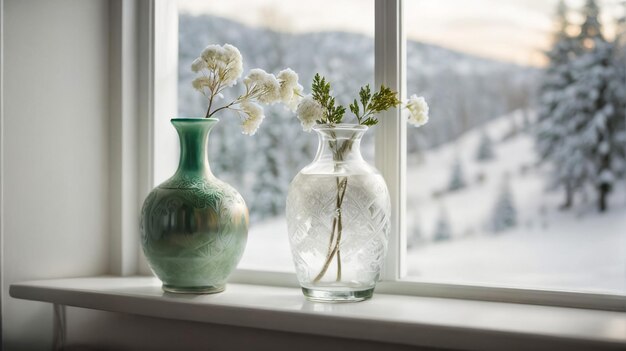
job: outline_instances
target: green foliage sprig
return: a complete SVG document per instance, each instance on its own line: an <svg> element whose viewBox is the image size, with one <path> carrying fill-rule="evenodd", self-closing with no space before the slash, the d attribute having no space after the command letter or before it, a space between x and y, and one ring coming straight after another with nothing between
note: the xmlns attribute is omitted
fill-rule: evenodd
<svg viewBox="0 0 626 351"><path fill-rule="evenodd" d="M379 91L372 94L369 85L360 88L359 96L362 107L362 112L360 109L356 99L354 99L354 102L349 106L352 113L356 116L359 125L373 126L379 122L375 115L381 112L397 106L401 103L397 96L397 93L392 91L391 89L382 85L381 86Z"/></svg>
<svg viewBox="0 0 626 351"><path fill-rule="evenodd" d="M359 95L359 102L356 98L349 106L350 110L354 115L359 125L372 126L378 124L377 114L397 106L401 103L397 96L397 92L392 91L391 89L382 85L378 91L372 94L369 84L360 88ZM336 99L331 94L331 84L322 76L316 72L312 85L312 98L321 105L324 111L323 117L316 122L323 124L335 124L342 123L346 108L336 103Z"/></svg>
<svg viewBox="0 0 626 351"><path fill-rule="evenodd" d="M316 73L312 85L312 95L315 100L319 102L324 109L324 116L322 122L330 124L336 124L341 122L345 113L345 108L341 105L336 105L335 97L330 95L331 87L330 83L323 77Z"/></svg>

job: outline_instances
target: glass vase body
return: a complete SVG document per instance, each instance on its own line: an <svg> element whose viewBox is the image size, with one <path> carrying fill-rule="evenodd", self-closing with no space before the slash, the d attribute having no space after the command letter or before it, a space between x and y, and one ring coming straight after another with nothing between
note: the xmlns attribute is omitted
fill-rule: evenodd
<svg viewBox="0 0 626 351"><path fill-rule="evenodd" d="M334 126L318 125L313 128L319 138L318 152L313 162L301 170L292 181L289 188L286 207L289 238L297 276L305 296L311 300L333 302L366 300L371 297L382 268L386 252L390 223L390 199L386 184L380 173L363 159L360 152L361 138L367 130L366 126L338 124Z"/></svg>
<svg viewBox="0 0 626 351"><path fill-rule="evenodd" d="M236 267L243 253L247 241L248 223L248 210L242 197L232 186L216 178L211 172L207 155L209 133L218 120L214 118L176 118L171 120L178 133L180 141L180 159L178 168L173 176L152 190L144 201L141 213L141 242L143 251L153 272L162 282L164 291L180 293L214 293L223 291L228 277Z"/></svg>

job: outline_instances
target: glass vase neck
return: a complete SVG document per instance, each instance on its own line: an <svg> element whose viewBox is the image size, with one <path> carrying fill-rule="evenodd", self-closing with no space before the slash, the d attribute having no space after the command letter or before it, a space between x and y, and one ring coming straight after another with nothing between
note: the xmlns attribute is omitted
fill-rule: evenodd
<svg viewBox="0 0 626 351"><path fill-rule="evenodd" d="M209 134L212 129L219 120L215 118L175 118L170 121L177 131L180 143L180 155L179 164L175 176L207 177L212 175L210 168L207 152Z"/></svg>
<svg viewBox="0 0 626 351"><path fill-rule="evenodd" d="M334 126L326 125L317 125L313 127L313 130L318 133L319 143L317 154L315 158L315 162L326 161L339 162L364 161L360 151L360 143L363 136L368 129L367 126L348 124L339 124Z"/></svg>

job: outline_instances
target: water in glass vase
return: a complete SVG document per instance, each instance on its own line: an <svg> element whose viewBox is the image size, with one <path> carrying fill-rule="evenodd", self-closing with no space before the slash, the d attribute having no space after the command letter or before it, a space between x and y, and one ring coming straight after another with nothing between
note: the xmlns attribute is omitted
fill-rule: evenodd
<svg viewBox="0 0 626 351"><path fill-rule="evenodd" d="M367 164L358 153L359 139L352 136L347 139L351 144L339 161L336 157L324 157L325 148L332 152L333 146L340 146L342 142L329 143L323 136L316 160L300 172L291 183L287 201L287 217L291 247L297 274L305 296L311 300L336 302L345 301L359 301L371 297L382 267L386 251L390 211L389 196L384 180L377 170ZM334 131L331 135L339 140L338 132Z"/></svg>

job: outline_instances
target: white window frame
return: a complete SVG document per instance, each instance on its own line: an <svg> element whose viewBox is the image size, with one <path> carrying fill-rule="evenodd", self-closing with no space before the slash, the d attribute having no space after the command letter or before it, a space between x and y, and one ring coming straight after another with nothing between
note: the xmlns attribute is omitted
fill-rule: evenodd
<svg viewBox="0 0 626 351"><path fill-rule="evenodd" d="M139 209L155 178L154 157L161 156L161 144L157 145L154 140L169 127L169 118L176 116L178 15L175 0L151 0L132 2L118 0L120 4L111 11L121 11L121 23L111 23L122 27L119 35L112 34L112 46L121 48L112 52L112 57L118 59L121 76L119 87L124 89L120 95L119 119L111 122L112 133L119 141L112 146L114 161L120 165L112 174L112 189L119 189L117 194L112 194L111 208L119 211L112 218L112 227L120 229L114 232L111 249L111 272L118 275L151 274L139 247L137 237ZM389 247L383 278L376 290L383 293L532 304L620 311L626 311L626 296L565 291L541 290L487 286L436 283L423 281L402 281L405 275L406 229L406 128L405 117L400 110L394 109L385 113L376 132L376 165L386 180L391 195L392 213ZM384 84L399 92L401 99L406 96L406 42L403 30L403 0L375 0L375 85ZM230 282L299 287L294 273L285 273L237 269L231 277ZM133 196L124 195L134 185L137 189ZM134 20L137 24L129 36L127 29ZM129 87L137 88L137 94L127 93ZM123 103L135 99L137 105ZM134 44L138 49L131 53Z"/></svg>

